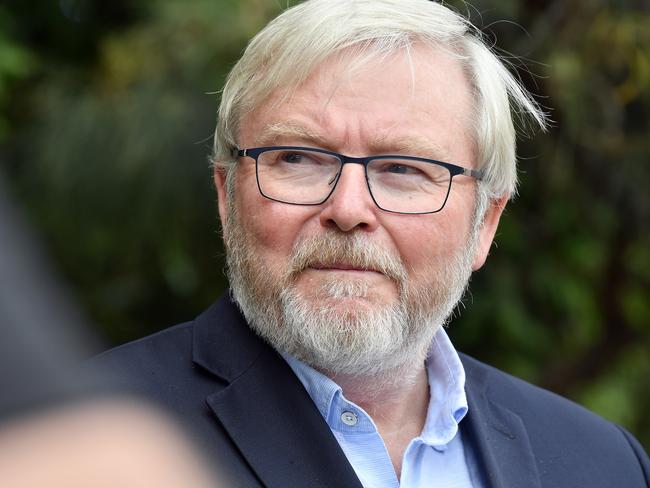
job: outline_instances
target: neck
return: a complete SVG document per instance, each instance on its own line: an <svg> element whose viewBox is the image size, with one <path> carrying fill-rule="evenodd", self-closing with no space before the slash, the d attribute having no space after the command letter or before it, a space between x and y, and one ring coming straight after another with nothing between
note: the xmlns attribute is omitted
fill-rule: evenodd
<svg viewBox="0 0 650 488"><path fill-rule="evenodd" d="M408 368L401 368L397 370L385 371L374 376L337 373L325 371L323 372L341 387L346 398L363 407L377 405L383 405L399 403L406 397L412 395L413 391L419 391L423 385L427 385L424 363L416 366L412 365Z"/></svg>
<svg viewBox="0 0 650 488"><path fill-rule="evenodd" d="M420 435L423 429L426 418L429 402L429 392L427 375L424 363L420 363L417 368L412 368L406 376L403 371L398 375L390 375L380 378L357 377L349 375L333 375L329 376L340 385L346 398L363 408L372 418L386 446L398 478L401 473L401 466L404 452L412 439Z"/></svg>

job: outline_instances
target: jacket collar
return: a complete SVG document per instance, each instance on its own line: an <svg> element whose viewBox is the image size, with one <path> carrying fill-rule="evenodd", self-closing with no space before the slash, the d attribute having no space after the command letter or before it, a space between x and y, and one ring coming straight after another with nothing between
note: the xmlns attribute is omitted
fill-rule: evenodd
<svg viewBox="0 0 650 488"><path fill-rule="evenodd" d="M248 370L260 355L269 347L250 329L238 307L231 299L229 295L225 294L216 302L195 319L193 326L193 358L194 362L229 383Z"/></svg>
<svg viewBox="0 0 650 488"><path fill-rule="evenodd" d="M461 354L466 373L466 390L468 399L469 413L463 423L464 433L473 447L489 486L493 488L540 488L541 484L538 470L525 426L520 416L501 403L504 399L490 394L490 382L491 368L467 356Z"/></svg>
<svg viewBox="0 0 650 488"><path fill-rule="evenodd" d="M329 428L300 382L283 359L250 329L236 306L227 295L195 320L193 352L194 362L228 383L226 387L208 396L206 401L261 482L263 486L283 488L289 484L300 487L324 487L340 486L361 488L361 484Z"/></svg>

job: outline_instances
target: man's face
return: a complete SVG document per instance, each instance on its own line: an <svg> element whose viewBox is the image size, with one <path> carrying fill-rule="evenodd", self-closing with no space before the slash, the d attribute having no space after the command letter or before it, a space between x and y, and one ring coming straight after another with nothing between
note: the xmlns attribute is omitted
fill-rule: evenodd
<svg viewBox="0 0 650 488"><path fill-rule="evenodd" d="M330 342L330 356L349 348L330 361L369 371L352 359L365 351L365 360L391 365L388 350L394 351L394 368L408 356L420 361L431 338L460 297L472 270L481 266L491 244L501 207L489 207L484 225L472 233L477 183L467 176L456 176L444 210L434 214L408 216L379 210L369 194L362 165L346 164L333 195L319 206L288 205L265 199L257 189L254 160L243 157L237 167L229 202L223 175L216 173L220 212L226 240L231 278L235 295L252 325L277 348L296 355L322 369L338 369L317 350L320 344L295 346L294 342ZM349 54L328 59L286 99L278 93L242 119L238 142L241 148L275 145L318 147L357 157L381 154L401 154L435 159L475 168L476 153L471 124L474 102L460 62L444 53L416 44L408 57L402 52L353 66L355 59ZM320 329L324 334L299 338L285 329ZM383 348L372 346L372 340L384 343Z"/></svg>

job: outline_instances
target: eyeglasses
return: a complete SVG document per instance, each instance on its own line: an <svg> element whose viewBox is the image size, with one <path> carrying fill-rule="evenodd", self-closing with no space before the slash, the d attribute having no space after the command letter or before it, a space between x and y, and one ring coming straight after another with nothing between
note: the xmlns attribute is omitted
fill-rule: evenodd
<svg viewBox="0 0 650 488"><path fill-rule="evenodd" d="M447 201L454 176L465 175L481 180L482 172L448 163L425 158L397 155L382 155L360 158L351 157L322 149L292 146L273 146L244 149L235 148L233 152L234 157L249 157L255 160L257 182L260 193L267 199L294 205L319 205L325 202L334 191L341 175L344 163L363 164L369 192L376 205L384 211L405 214L425 214L439 212Z"/></svg>

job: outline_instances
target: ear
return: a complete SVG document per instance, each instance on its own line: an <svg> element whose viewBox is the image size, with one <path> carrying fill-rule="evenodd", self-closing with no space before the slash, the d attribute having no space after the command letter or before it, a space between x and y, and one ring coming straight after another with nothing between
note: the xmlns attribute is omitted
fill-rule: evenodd
<svg viewBox="0 0 650 488"><path fill-rule="evenodd" d="M485 213L482 225L479 233L477 245L472 265L472 270L475 271L482 267L485 262L492 244L503 211L509 199L509 194L498 199L492 200L488 208Z"/></svg>
<svg viewBox="0 0 650 488"><path fill-rule="evenodd" d="M218 199L218 209L222 226L223 230L225 227L228 212L227 211L227 202L228 194L226 190L226 169L215 162L213 177L213 179L217 193Z"/></svg>

